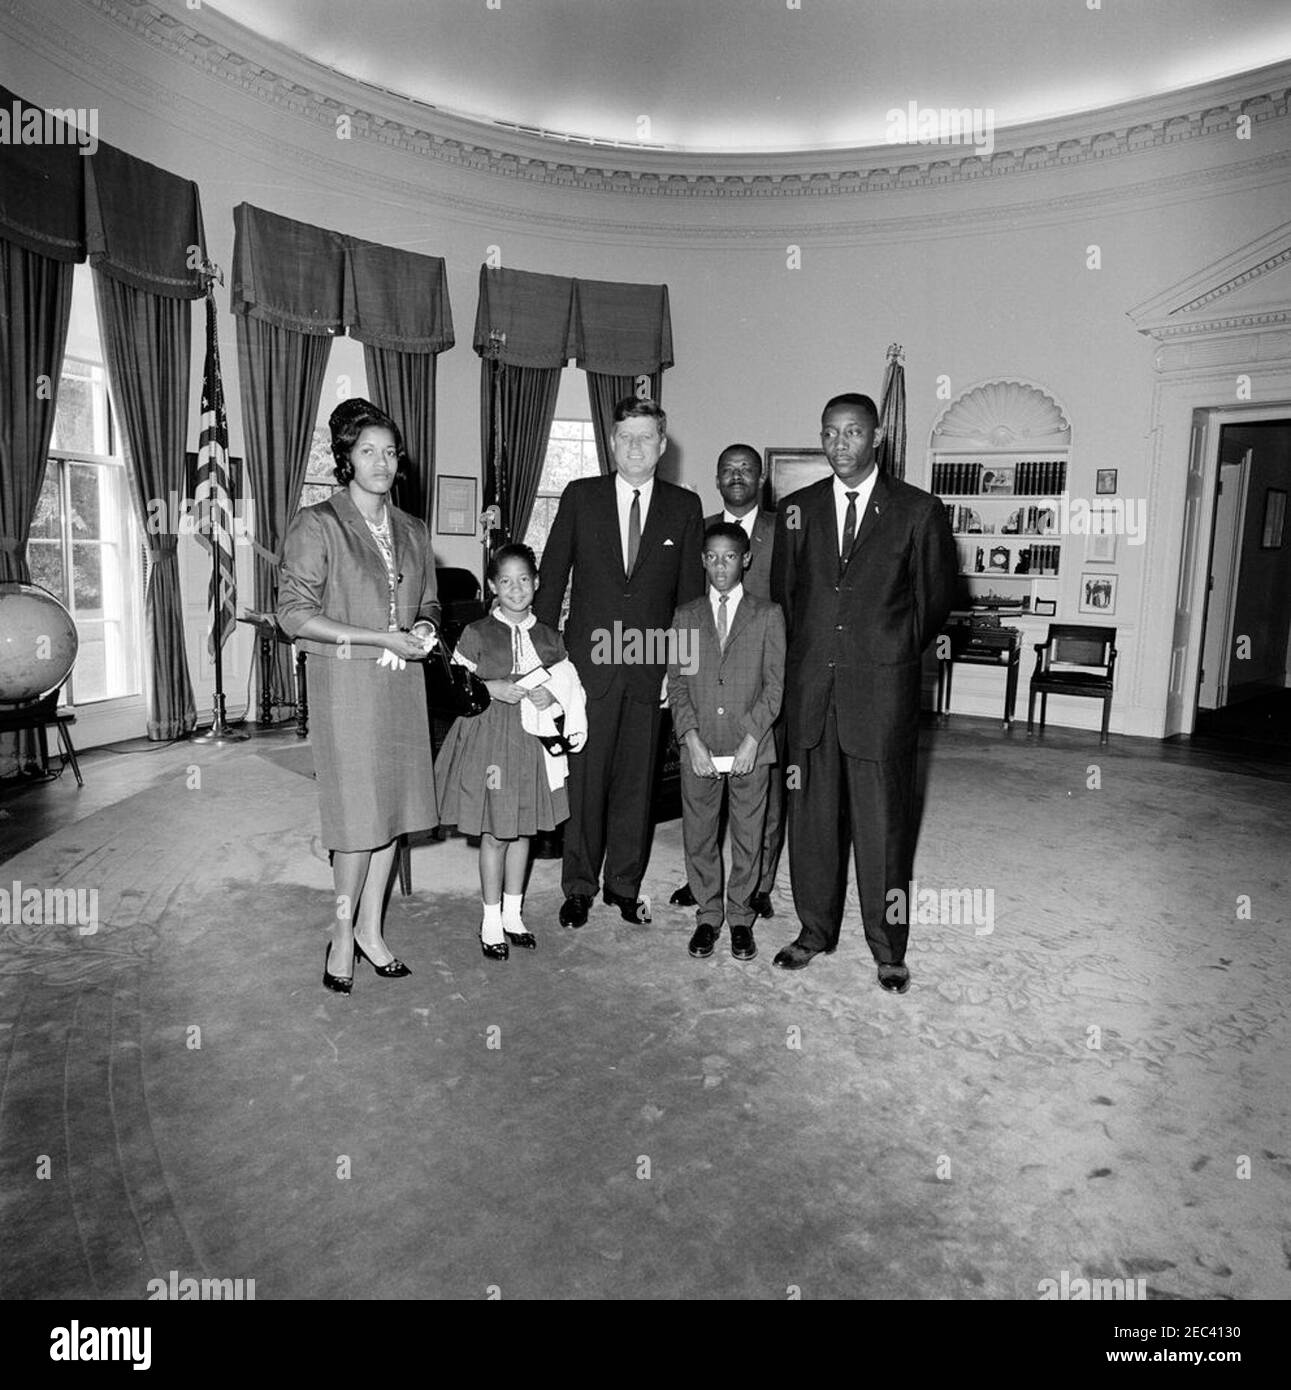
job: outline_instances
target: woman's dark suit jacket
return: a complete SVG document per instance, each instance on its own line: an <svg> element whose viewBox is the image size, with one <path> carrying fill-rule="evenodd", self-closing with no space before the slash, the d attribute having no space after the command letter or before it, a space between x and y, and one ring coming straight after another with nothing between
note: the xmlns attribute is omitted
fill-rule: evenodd
<svg viewBox="0 0 1291 1390"><path fill-rule="evenodd" d="M385 631L389 625L388 575L379 547L346 489L342 489L324 502L300 510L289 525L279 577L278 621L283 630L308 654L336 658L341 644L298 637L300 629L311 616L322 616L350 626ZM429 530L424 522L390 505L389 510L398 583L396 594L398 626L406 628L423 619L439 625L441 614ZM353 659L379 660L382 648L356 645L349 650Z"/></svg>

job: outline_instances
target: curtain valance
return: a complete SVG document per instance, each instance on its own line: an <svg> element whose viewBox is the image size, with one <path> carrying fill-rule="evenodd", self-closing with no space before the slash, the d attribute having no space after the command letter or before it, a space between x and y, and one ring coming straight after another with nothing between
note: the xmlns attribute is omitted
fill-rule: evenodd
<svg viewBox="0 0 1291 1390"><path fill-rule="evenodd" d="M587 371L623 375L651 374L673 364L668 286L583 280L487 266L481 268L474 348L483 357L495 356L504 365L535 367L562 367L572 358ZM506 336L491 348L491 334Z"/></svg>
<svg viewBox="0 0 1291 1390"><path fill-rule="evenodd" d="M97 121L77 140L76 127L60 117L86 117L72 108L53 111L25 102L0 86L0 232L0 236L23 248L62 262L82 262L88 256L98 269L135 287L167 297L196 298L204 292L199 267L205 252L198 185L90 137Z"/></svg>
<svg viewBox="0 0 1291 1390"><path fill-rule="evenodd" d="M244 203L235 208L235 241L232 298L234 312L297 331L320 335L350 334L367 345L409 352L436 353L453 346L454 339L443 259L378 244L290 219Z"/></svg>

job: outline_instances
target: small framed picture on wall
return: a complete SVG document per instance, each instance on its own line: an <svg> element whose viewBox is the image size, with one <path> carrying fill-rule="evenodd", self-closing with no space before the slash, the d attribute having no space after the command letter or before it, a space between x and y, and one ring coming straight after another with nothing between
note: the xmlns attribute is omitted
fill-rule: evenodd
<svg viewBox="0 0 1291 1390"><path fill-rule="evenodd" d="M1051 599L1038 599L1035 601L1034 610L1035 616L1048 617L1056 616L1056 601Z"/></svg>
<svg viewBox="0 0 1291 1390"><path fill-rule="evenodd" d="M768 446L764 450L766 468L765 505L771 510L775 510L786 495L819 480L832 476L833 471L823 451L818 448L789 448Z"/></svg>
<svg viewBox="0 0 1291 1390"><path fill-rule="evenodd" d="M1084 572L1081 576L1081 585L1078 611L1083 614L1094 614L1109 616L1115 614L1118 576L1100 573Z"/></svg>
<svg viewBox="0 0 1291 1390"><path fill-rule="evenodd" d="M1118 469L1113 468L1105 468L1096 470L1096 495L1108 495L1115 494L1117 490Z"/></svg>
<svg viewBox="0 0 1291 1390"><path fill-rule="evenodd" d="M1106 564L1115 563L1117 538L1114 526L1114 514L1108 509L1092 511L1090 519L1090 530L1086 537L1086 559L1088 563Z"/></svg>

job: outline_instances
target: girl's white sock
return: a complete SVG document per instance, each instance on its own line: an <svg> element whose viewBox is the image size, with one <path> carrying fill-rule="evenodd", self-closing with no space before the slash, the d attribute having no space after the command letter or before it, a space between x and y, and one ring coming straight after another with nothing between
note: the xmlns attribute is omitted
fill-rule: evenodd
<svg viewBox="0 0 1291 1390"><path fill-rule="evenodd" d="M525 929L521 916L521 908L523 900L523 894L509 894L503 891L501 909L502 922L505 929L515 934L523 933Z"/></svg>
<svg viewBox="0 0 1291 1390"><path fill-rule="evenodd" d="M501 910L500 904L493 904L483 903L483 917L481 929L481 939L484 945L494 945L501 944L504 939Z"/></svg>

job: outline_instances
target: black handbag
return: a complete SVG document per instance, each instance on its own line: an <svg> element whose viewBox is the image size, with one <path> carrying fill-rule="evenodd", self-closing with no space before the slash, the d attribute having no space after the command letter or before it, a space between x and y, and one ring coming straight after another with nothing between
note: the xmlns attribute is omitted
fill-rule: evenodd
<svg viewBox="0 0 1291 1390"><path fill-rule="evenodd" d="M428 700L431 710L443 716L454 717L474 717L483 712L491 702L491 696L484 682L466 667L453 661L441 635L426 662Z"/></svg>

